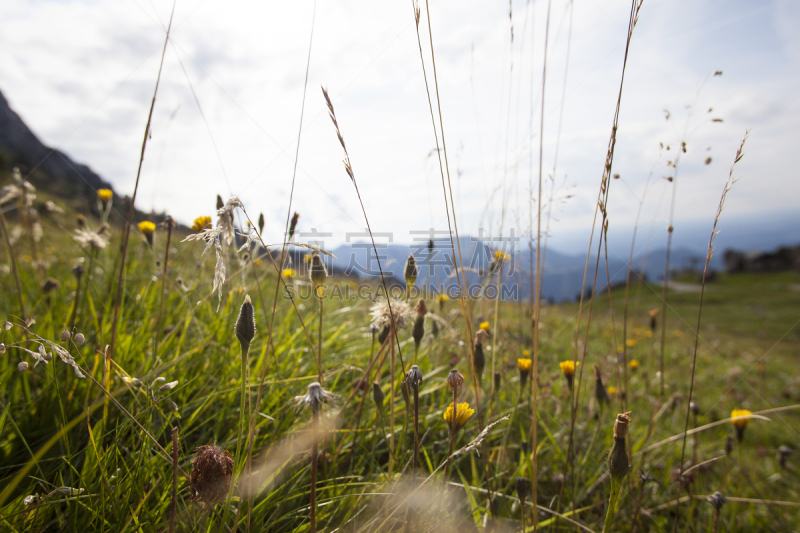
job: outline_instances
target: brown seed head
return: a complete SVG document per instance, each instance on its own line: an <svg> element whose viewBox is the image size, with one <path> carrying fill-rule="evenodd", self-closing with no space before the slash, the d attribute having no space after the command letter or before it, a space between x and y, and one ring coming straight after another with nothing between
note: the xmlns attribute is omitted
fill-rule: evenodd
<svg viewBox="0 0 800 533"><path fill-rule="evenodd" d="M464 376L456 369L452 369L449 374L447 378L447 382L450 387L452 391L458 390L463 384L465 380Z"/></svg>
<svg viewBox="0 0 800 533"><path fill-rule="evenodd" d="M191 480L193 487L197 489L206 504L214 504L224 499L229 491L234 467L234 459L228 451L213 445L201 446L196 449L197 454L192 462Z"/></svg>

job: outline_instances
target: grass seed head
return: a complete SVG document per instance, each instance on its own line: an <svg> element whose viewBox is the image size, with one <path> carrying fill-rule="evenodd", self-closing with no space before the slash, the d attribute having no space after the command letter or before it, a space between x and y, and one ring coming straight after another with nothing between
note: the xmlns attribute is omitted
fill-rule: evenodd
<svg viewBox="0 0 800 533"><path fill-rule="evenodd" d="M291 219L290 224L288 238L288 240L291 240L295 232L299 217L299 213L295 212Z"/></svg>

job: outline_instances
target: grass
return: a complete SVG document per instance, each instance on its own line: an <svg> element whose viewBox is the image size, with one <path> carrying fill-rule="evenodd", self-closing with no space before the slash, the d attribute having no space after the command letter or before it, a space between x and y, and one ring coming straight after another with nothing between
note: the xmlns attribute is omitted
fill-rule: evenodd
<svg viewBox="0 0 800 533"><path fill-rule="evenodd" d="M482 522L491 493L493 517L501 528L518 528L522 517L514 504L515 479L530 474L525 452L533 419L529 401L519 393L517 358L532 345L526 303L499 302L493 355L503 383L494 396L480 393L482 410L492 403L490 423L517 410L510 423L502 422L489 431L480 457L473 451L454 457L446 478L440 473L422 489L429 498L411 497L407 479L423 480L447 458L450 431L442 415L453 397L445 381L453 362L467 378L458 398L476 408L467 348L457 346L465 328L457 302L447 302L437 338L432 336L429 317L417 362L425 377L419 391L419 435L428 434L420 447L420 475L399 474L414 454L412 409L398 393L395 426L377 412L370 390L353 389L375 355L369 327L370 301L327 299L322 342L325 388L341 397L321 410L317 529L387 530L399 527L409 515L416 530L443 523L455 529ZM109 247L98 252L86 282L75 328L87 341L68 348L78 365L100 383L108 383L111 394L170 455L173 426L180 430L179 466L189 473L195 447L212 443L236 451L241 404L240 347L233 330L244 295L257 293L255 272L236 273L238 262L231 256L232 273L219 310L210 291L214 265L200 257L201 247L179 242L186 230L174 229L161 331L156 331L161 303L165 231L159 229L152 249L138 232L132 234L115 355L105 376L103 350L110 337L115 256L119 235L115 227ZM19 305L12 275L3 277L2 306L13 327L2 333L0 448L0 522L8 531L163 531L169 526L173 467L147 435L120 411L90 379L81 379L58 358L38 366L21 348L36 349L15 315ZM714 519L714 508L695 496L717 492L756 503L730 502L720 510L720 528L731 532L776 526L787 531L800 525L797 508L758 503L762 500L798 502L800 489L793 457L784 470L776 463L779 445L797 446L800 411L785 411L752 421L729 457L723 451L733 427L728 422L699 433L696 453L690 438L687 453L701 462L723 455L722 459L696 469L688 493L670 478L680 456L680 439L638 456L637 451L682 432L686 361L690 359L699 293L671 291L668 310L666 404L657 404L658 332L649 332L647 311L659 304L660 287L644 283L631 289L628 357L641 363L629 376L627 403L633 413L630 434L633 470L623 483L614 524L629 530L639 502L638 530L671 529L670 503L689 494L679 531L705 527ZM798 274L775 274L721 274L707 286L697 368L698 426L727 418L734 407L756 411L800 403L800 377L796 372ZM257 331L250 348L249 375L258 375L270 364L259 406L253 445L254 492L251 507L234 516L241 493L235 489L229 509L218 503L216 512L231 530L245 530L248 512L252 531L300 531L309 529L310 463L305 439L311 430L311 415L295 411L291 400L318 378L315 356L291 303L279 297L270 347L266 327L272 309L255 308ZM611 424L621 398L606 291L596 296L596 313L589 332L586 364L599 364L614 393L611 408L600 410L593 402L592 380L583 380L574 432L575 483L565 483L563 514L594 531L600 531L608 498L605 460L612 443ZM538 504L549 509L559 495L570 426L570 394L557 362L571 358L576 304L542 306L540 326ZM85 253L69 235L76 225L70 213L45 220L40 254L53 260L47 273L62 284L54 293L43 295L24 241L15 243L24 299L36 334L57 343L72 311L75 283L70 268ZM178 476L176 530L221 530L221 522L193 499L190 485ZM264 288L273 286L277 275L267 258L252 263ZM479 434L476 415L456 435L455 449L460 449ZM295 302L306 324L316 323L318 305L312 300ZM566 528L569 523L540 511L538 529ZM385 363L380 381L387 401L393 379ZM413 341L410 328L397 332L402 349L411 350ZM395 472L389 476L390 435L395 435ZM638 468L657 481L640 486ZM248 392L254 403L259 382L252 380ZM176 379L179 385L161 394L158 388ZM40 499L27 507L22 501L35 493ZM16 368L22 359L31 365L24 373ZM611 292L614 301L622 301L622 289ZM137 378L143 385L128 384L126 377ZM485 493L487 471L492 489Z"/></svg>

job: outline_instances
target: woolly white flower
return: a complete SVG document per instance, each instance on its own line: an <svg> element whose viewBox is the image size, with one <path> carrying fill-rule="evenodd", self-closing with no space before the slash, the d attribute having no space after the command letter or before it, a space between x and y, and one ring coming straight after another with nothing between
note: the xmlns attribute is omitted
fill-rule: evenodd
<svg viewBox="0 0 800 533"><path fill-rule="evenodd" d="M393 315L394 319L396 330L404 329L410 322L413 317L413 312L410 306L406 302L394 300L391 304L387 301L375 303L371 309L371 314L373 318L371 324L382 328L386 325L390 324L392 320Z"/></svg>

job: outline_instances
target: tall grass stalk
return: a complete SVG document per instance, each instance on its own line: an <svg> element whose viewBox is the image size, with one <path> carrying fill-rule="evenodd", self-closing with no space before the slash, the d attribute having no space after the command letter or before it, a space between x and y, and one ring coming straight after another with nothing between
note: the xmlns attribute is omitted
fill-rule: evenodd
<svg viewBox="0 0 800 533"><path fill-rule="evenodd" d="M113 358L115 349L119 314L122 303L126 257L130 234L130 230L135 211L135 205L147 141L150 135L150 127L162 72L165 54L170 35L176 1L174 0L167 29L161 56L158 73L143 138L133 194L131 198L128 213L124 223L120 253L120 263L116 294L114 301L113 315L111 328L110 355Z"/></svg>
<svg viewBox="0 0 800 533"><path fill-rule="evenodd" d="M699 336L703 305L703 299L709 263L712 257L714 240L718 232L717 227L727 195L737 180L734 179L733 174L736 165L744 156L743 150L749 134L749 129L745 134L738 148L722 193L715 217L708 245L707 253L703 272L697 322L695 330L695 337L691 371L690 386L688 400L686 404L686 413L681 455L681 459L679 463L679 480L683 474L683 467L688 431L689 420L693 398ZM678 524L680 520L680 501L676 505L675 519L673 525L673 531L677 531Z"/></svg>

